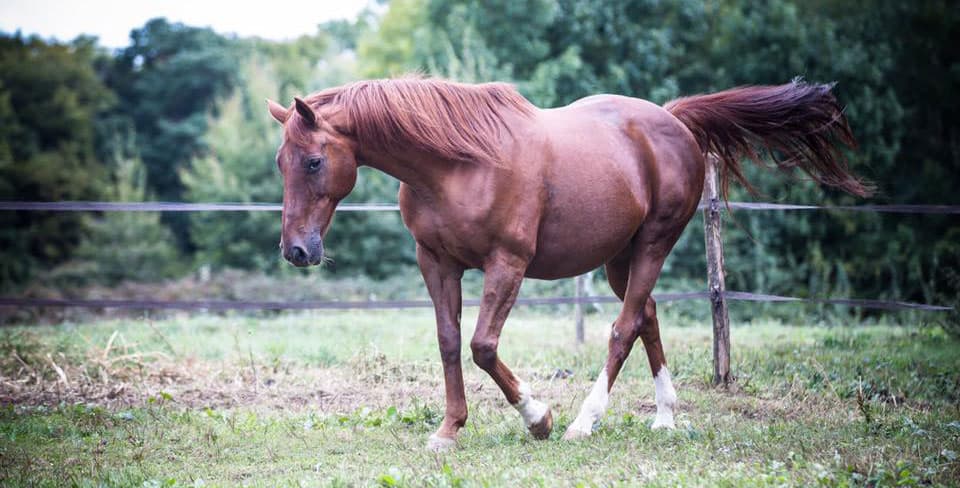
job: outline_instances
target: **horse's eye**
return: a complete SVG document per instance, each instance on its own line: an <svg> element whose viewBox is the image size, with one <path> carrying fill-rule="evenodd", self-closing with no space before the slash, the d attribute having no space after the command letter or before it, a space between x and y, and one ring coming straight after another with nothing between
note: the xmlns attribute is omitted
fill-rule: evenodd
<svg viewBox="0 0 960 488"><path fill-rule="evenodd" d="M323 162L323 158L312 158L307 161L306 167L308 172L314 172L318 170L322 166Z"/></svg>

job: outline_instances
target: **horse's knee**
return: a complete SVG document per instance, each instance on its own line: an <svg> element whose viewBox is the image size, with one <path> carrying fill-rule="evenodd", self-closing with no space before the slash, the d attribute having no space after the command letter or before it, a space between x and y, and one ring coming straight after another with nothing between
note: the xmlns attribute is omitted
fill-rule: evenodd
<svg viewBox="0 0 960 488"><path fill-rule="evenodd" d="M495 341L474 338L471 342L472 357L475 364L483 370L492 370L497 360L497 342Z"/></svg>
<svg viewBox="0 0 960 488"><path fill-rule="evenodd" d="M442 363L447 364L459 363L460 359L460 343L459 339L445 341L441 338L439 349Z"/></svg>
<svg viewBox="0 0 960 488"><path fill-rule="evenodd" d="M461 341L459 329L451 328L449 332L441 331L438 335L438 343L442 362L445 364L455 363L459 363L460 359Z"/></svg>

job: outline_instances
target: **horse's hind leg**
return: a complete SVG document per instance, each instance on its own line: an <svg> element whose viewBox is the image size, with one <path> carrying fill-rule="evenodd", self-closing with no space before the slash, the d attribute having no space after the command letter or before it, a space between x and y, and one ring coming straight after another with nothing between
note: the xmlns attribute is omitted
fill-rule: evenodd
<svg viewBox="0 0 960 488"><path fill-rule="evenodd" d="M609 284L612 290L615 294L622 302L625 298L628 282L632 249L627 249L605 264L605 273Z"/></svg>
<svg viewBox="0 0 960 488"><path fill-rule="evenodd" d="M605 412L609 399L609 393L637 338L643 338L654 373L657 386L658 420L664 411L664 422L658 422L666 427L667 410L672 424L672 408L677 399L665 367L654 303L650 295L666 257L682 231L684 219L667 228L660 226L645 226L635 238L627 274L613 261L607 268L611 286L619 296L623 293L624 303L620 314L613 324L608 345L608 358L591 391L585 400L577 417L567 430L563 438L570 439L591 435L593 425ZM662 403L665 409L660 409Z"/></svg>
<svg viewBox="0 0 960 488"><path fill-rule="evenodd" d="M674 427L673 410L676 404L676 393L673 387L659 334L659 325L656 310L656 303L652 296L647 301L644 311L642 325L638 335L645 347L655 386L657 413L651 428ZM622 301L625 297L629 275L629 254L625 260L621 255L606 264L606 276L613 291Z"/></svg>
<svg viewBox="0 0 960 488"><path fill-rule="evenodd" d="M655 301L651 296L647 301L644 311L643 323L639 335L645 347L652 374L654 378L657 411L655 419L651 427L655 429L660 428L674 428L674 419L673 412L677 402L676 394L667 365L660 337Z"/></svg>

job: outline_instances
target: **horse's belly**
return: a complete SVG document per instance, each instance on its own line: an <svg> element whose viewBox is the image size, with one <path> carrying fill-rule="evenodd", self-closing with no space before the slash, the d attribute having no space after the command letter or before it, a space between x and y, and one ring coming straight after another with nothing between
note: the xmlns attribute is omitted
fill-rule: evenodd
<svg viewBox="0 0 960 488"><path fill-rule="evenodd" d="M653 162L651 153L638 150L638 144L623 129L623 115L619 107L601 99L600 103L593 101L545 113L543 123L551 132L548 153L551 157L543 175L547 198L537 238L536 252L527 270L526 276L541 279L555 279L579 275L602 265L627 247L641 225L649 209L652 192L648 169Z"/></svg>
<svg viewBox="0 0 960 488"><path fill-rule="evenodd" d="M605 197L588 197L580 199L572 199L565 205L556 205L550 209L540 229L536 253L527 270L526 276L538 279L557 279L580 275L601 266L627 247L643 220L646 209L629 195L609 196Z"/></svg>

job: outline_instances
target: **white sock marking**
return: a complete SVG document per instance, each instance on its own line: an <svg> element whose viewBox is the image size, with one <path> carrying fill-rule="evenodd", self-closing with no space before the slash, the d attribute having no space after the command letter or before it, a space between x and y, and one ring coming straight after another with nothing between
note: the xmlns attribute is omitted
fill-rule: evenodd
<svg viewBox="0 0 960 488"><path fill-rule="evenodd" d="M657 411L655 419L651 427L654 429L663 428L675 429L674 416L674 408L677 403L677 398L675 390L672 384L671 377L669 371L664 364L655 376L655 388Z"/></svg>
<svg viewBox="0 0 960 488"><path fill-rule="evenodd" d="M450 450L456 446L456 440L439 436L434 433L429 436L427 445L427 449L436 452L442 452Z"/></svg>
<svg viewBox="0 0 960 488"><path fill-rule="evenodd" d="M584 401L578 415L568 428L568 431L575 431L589 435L592 432L593 426L603 415L606 411L609 399L608 389L608 378L605 366L600 373L592 389L588 396Z"/></svg>
<svg viewBox="0 0 960 488"><path fill-rule="evenodd" d="M518 411L522 417L526 426L529 427L542 421L548 410L548 406L542 402L536 400L532 398L530 386L526 383L521 381L518 386L520 397L519 401L513 405Z"/></svg>

